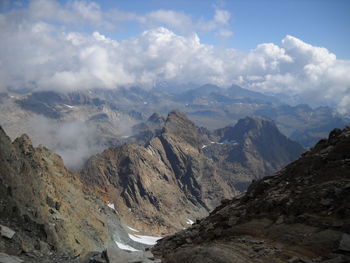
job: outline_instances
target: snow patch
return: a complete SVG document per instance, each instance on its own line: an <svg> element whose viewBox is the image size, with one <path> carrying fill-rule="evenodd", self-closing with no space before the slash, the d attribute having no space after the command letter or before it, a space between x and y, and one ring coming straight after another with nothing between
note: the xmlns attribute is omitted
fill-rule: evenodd
<svg viewBox="0 0 350 263"><path fill-rule="evenodd" d="M69 105L65 104L63 105L69 108L74 108L74 106Z"/></svg>
<svg viewBox="0 0 350 263"><path fill-rule="evenodd" d="M140 231L133 228L129 226L126 227L135 232L140 232Z"/></svg>
<svg viewBox="0 0 350 263"><path fill-rule="evenodd" d="M202 148L203 149L207 147L207 145L203 145Z"/></svg>
<svg viewBox="0 0 350 263"><path fill-rule="evenodd" d="M191 225L194 224L194 221L190 220L192 219L188 219L187 218L186 223Z"/></svg>
<svg viewBox="0 0 350 263"><path fill-rule="evenodd" d="M212 141L209 142L212 144L217 144L222 145L223 143L216 142Z"/></svg>
<svg viewBox="0 0 350 263"><path fill-rule="evenodd" d="M138 250L128 245L115 241L115 242L120 249L134 252L141 251L139 250Z"/></svg>
<svg viewBox="0 0 350 263"><path fill-rule="evenodd" d="M147 236L139 235L128 234L131 240L136 241L136 242L148 245L155 245L157 240L161 239L162 237Z"/></svg>
<svg viewBox="0 0 350 263"><path fill-rule="evenodd" d="M109 203L107 204L108 206L109 207L114 210L115 210L115 207L113 203Z"/></svg>

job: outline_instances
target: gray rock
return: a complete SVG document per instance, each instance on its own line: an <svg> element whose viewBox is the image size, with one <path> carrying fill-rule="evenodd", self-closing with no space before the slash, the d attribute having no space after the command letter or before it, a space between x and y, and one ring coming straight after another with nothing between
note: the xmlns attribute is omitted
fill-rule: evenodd
<svg viewBox="0 0 350 263"><path fill-rule="evenodd" d="M350 251L350 235L344 233L342 236L342 238L339 245L339 250L348 251Z"/></svg>
<svg viewBox="0 0 350 263"><path fill-rule="evenodd" d="M284 216L282 215L280 215L277 220L276 223L277 224L282 224L284 221Z"/></svg>
<svg viewBox="0 0 350 263"><path fill-rule="evenodd" d="M4 253L0 253L0 263L19 263L24 262L24 261L17 257L8 255Z"/></svg>
<svg viewBox="0 0 350 263"><path fill-rule="evenodd" d="M110 263L153 263L162 262L159 260L155 259L150 251L144 251L130 252L115 248L108 248L107 251L107 256L109 260Z"/></svg>
<svg viewBox="0 0 350 263"><path fill-rule="evenodd" d="M12 239L13 235L14 236L15 233L16 232L11 229L5 226L1 225L0 226L1 232L1 236L3 236L7 238Z"/></svg>

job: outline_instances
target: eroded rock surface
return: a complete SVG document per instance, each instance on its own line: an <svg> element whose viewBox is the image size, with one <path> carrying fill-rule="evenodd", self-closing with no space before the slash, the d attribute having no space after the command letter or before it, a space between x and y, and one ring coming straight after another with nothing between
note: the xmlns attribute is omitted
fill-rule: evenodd
<svg viewBox="0 0 350 263"><path fill-rule="evenodd" d="M116 209L123 219L139 230L151 231L163 235L188 226L190 221L206 215L212 209L219 204L221 199L232 197L237 193L234 188L224 181L220 175L219 170L212 161L208 160L201 152L201 139L198 132L198 128L182 113L174 111L169 114L162 132L160 135L150 140L146 146L135 145L131 144L109 149L89 160L81 172L82 178L91 191L97 192L115 204Z"/></svg>
<svg viewBox="0 0 350 263"><path fill-rule="evenodd" d="M0 222L1 226L0 251L10 255L24 258L26 262L67 262L71 259L80 257L91 251L101 251L114 242L112 238L115 229L122 229L117 215L109 208L105 202L84 193L82 183L77 175L68 171L64 166L61 158L43 146L34 148L28 136L24 135L12 142L0 127Z"/></svg>
<svg viewBox="0 0 350 263"><path fill-rule="evenodd" d="M331 132L328 139L322 140L302 157L274 175L266 177L253 183L243 196L225 201L206 218L197 222L190 228L160 240L153 250L155 254L162 258L164 262L264 262L350 262L348 247L349 243L350 221L350 127L343 130L337 129Z"/></svg>

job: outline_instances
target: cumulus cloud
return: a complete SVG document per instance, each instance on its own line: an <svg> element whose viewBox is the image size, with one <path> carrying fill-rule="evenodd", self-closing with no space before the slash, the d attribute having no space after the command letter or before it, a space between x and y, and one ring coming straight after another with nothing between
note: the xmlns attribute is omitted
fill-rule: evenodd
<svg viewBox="0 0 350 263"><path fill-rule="evenodd" d="M163 27L153 27L132 38L120 41L113 40L98 30L91 34L74 31L50 22L46 16L50 13L57 20L75 24L74 15L87 21L98 21L102 25L106 25L105 15L97 5L91 2L70 2L70 6L61 6L53 0L47 1L43 13L35 7L41 0L32 1L28 10L21 9L21 17L15 11L0 15L0 85L0 89L16 88L66 90L76 90L96 88L117 88L121 86L138 85L145 87L151 87L156 83L165 81L172 84L193 83L200 84L211 83L223 86L228 86L234 83L253 90L286 93L304 98L304 101L313 104L329 103L338 107L340 112L349 113L350 62L340 60L325 48L314 46L292 36L286 36L280 44L266 43L259 44L255 49L245 52L232 49L222 49L202 43L198 35L193 31L180 34ZM221 34L228 36L233 32L219 26L227 26L231 15L223 9L217 9L212 20L195 23L185 14L172 11L160 10L143 15L119 12L120 18L140 21L151 26L161 24L181 31L191 27L195 30L200 27L204 30L221 30ZM177 21L176 17L182 17L181 22ZM51 13L57 9L56 14Z"/></svg>

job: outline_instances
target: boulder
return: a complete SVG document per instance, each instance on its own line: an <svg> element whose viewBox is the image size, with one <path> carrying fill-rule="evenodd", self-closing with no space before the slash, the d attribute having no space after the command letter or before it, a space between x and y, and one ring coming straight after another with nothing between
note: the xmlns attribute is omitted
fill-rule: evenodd
<svg viewBox="0 0 350 263"><path fill-rule="evenodd" d="M11 239L12 239L12 237L16 234L14 233L16 232L11 229L5 226L1 225L0 226L1 236Z"/></svg>

